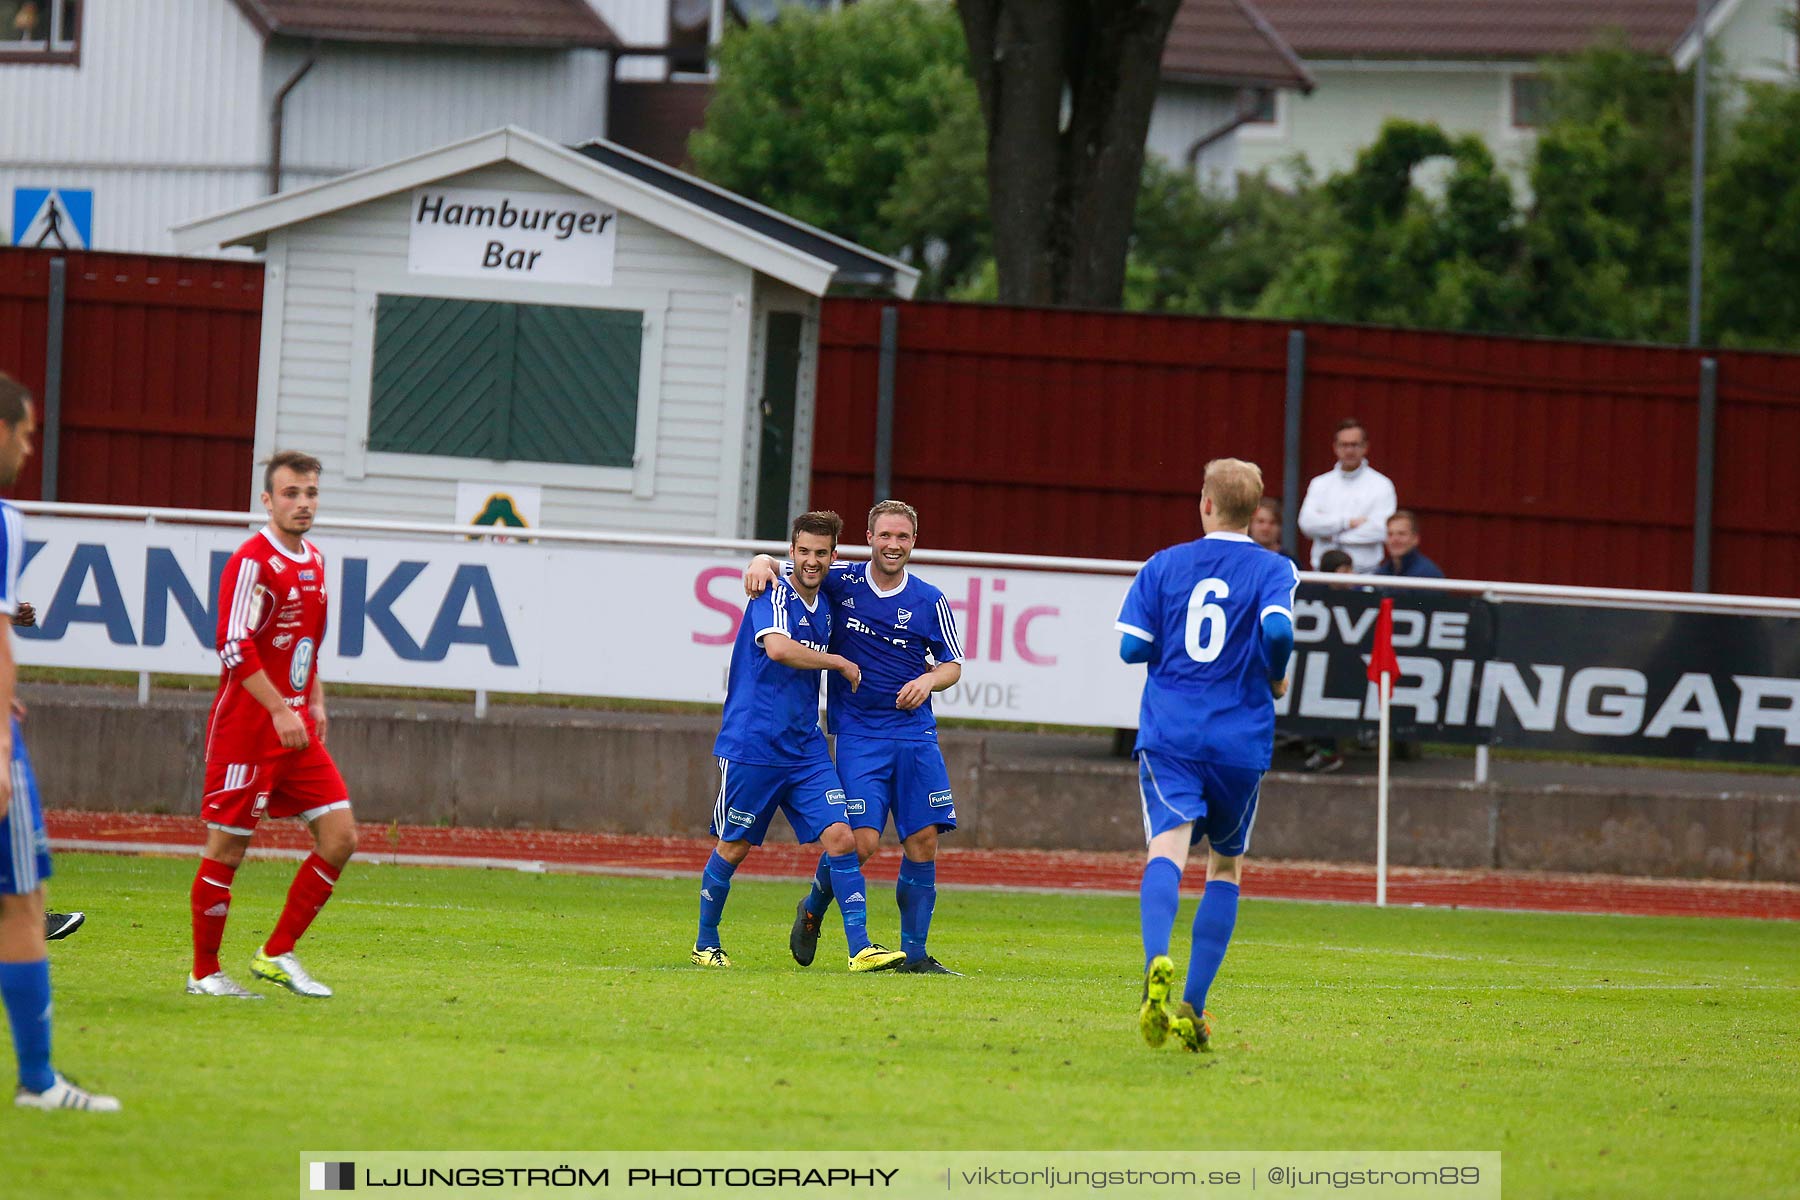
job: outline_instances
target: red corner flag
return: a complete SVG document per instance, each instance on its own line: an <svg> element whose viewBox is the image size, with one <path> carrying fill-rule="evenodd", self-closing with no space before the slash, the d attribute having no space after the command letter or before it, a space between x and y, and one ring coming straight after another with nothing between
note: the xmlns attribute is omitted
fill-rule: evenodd
<svg viewBox="0 0 1800 1200"><path fill-rule="evenodd" d="M1381 601L1378 618L1375 626L1371 657L1367 671L1367 680L1378 685L1384 672L1398 680L1400 672L1393 644L1393 598L1385 598Z"/></svg>

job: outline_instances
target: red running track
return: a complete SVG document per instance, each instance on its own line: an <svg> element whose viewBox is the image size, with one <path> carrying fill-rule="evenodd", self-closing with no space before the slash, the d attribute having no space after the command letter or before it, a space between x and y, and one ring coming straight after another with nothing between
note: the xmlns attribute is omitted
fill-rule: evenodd
<svg viewBox="0 0 1800 1200"><path fill-rule="evenodd" d="M1400 868L1389 872L1389 904L1659 916L1741 917L1800 920L1800 886L1503 871ZM465 865L607 873L698 875L712 846L710 840L546 831L364 824L359 827L360 857L405 865ZM1137 894L1142 860L1135 854L945 848L940 854L940 881L955 886ZM198 853L203 828L195 817L54 811L46 814L51 839L57 849L147 853ZM1252 860L1245 869L1245 891L1254 896L1302 900L1373 903L1375 888L1373 867ZM771 844L758 850L745 865L745 876L803 878L811 875L818 857L790 844ZM306 831L295 822L271 822L258 829L257 848L293 856L311 846ZM872 879L893 879L900 856L886 847L865 869ZM1183 884L1192 893L1203 885L1196 871Z"/></svg>

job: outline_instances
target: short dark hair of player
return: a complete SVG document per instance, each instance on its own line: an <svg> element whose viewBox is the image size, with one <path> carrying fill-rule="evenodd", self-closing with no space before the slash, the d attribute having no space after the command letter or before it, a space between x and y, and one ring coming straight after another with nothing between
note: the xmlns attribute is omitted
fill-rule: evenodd
<svg viewBox="0 0 1800 1200"><path fill-rule="evenodd" d="M1276 498L1265 496L1257 505L1257 509L1269 512L1278 519L1282 517L1283 513L1282 502Z"/></svg>
<svg viewBox="0 0 1800 1200"><path fill-rule="evenodd" d="M0 371L0 421L10 427L16 427L26 419L32 400L32 395L24 386L4 373Z"/></svg>
<svg viewBox="0 0 1800 1200"><path fill-rule="evenodd" d="M1207 462L1203 479L1202 496L1211 498L1217 518L1227 527L1246 527L1257 509L1263 493L1263 481L1260 469L1256 464L1233 458L1222 458Z"/></svg>
<svg viewBox="0 0 1800 1200"><path fill-rule="evenodd" d="M1338 573L1353 567L1353 560L1347 552L1336 549L1325 552L1321 557L1319 570L1324 573Z"/></svg>
<svg viewBox="0 0 1800 1200"><path fill-rule="evenodd" d="M1355 417L1346 417L1338 423L1336 430L1337 434L1353 429L1363 432L1365 443L1369 438L1368 432L1361 421Z"/></svg>
<svg viewBox="0 0 1800 1200"><path fill-rule="evenodd" d="M868 513L867 530L872 533L879 517L885 515L898 515L907 517L912 525L915 538L919 528L919 517L917 511L910 505L898 500L888 499L876 503Z"/></svg>
<svg viewBox="0 0 1800 1200"><path fill-rule="evenodd" d="M285 467L301 476L321 474L322 464L319 459L299 451L288 450L275 453L268 461L265 467L264 478L264 492L273 494L273 479L276 471Z"/></svg>
<svg viewBox="0 0 1800 1200"><path fill-rule="evenodd" d="M1417 535L1421 529L1415 511L1406 509L1397 509L1388 519L1389 524L1398 519L1403 519L1407 521L1413 534Z"/></svg>
<svg viewBox="0 0 1800 1200"><path fill-rule="evenodd" d="M841 517L833 511L824 510L804 513L794 519L791 529L790 545L803 533L826 536L834 547L838 544L843 525Z"/></svg>

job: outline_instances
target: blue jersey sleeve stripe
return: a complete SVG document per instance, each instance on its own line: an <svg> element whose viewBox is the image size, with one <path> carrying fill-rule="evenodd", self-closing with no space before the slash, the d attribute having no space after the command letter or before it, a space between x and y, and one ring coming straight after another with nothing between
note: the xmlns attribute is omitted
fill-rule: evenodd
<svg viewBox="0 0 1800 1200"><path fill-rule="evenodd" d="M950 607L947 598L940 596L937 602L937 613L941 640L947 650L951 661L959 661L964 657L959 633L953 612Z"/></svg>
<svg viewBox="0 0 1800 1200"><path fill-rule="evenodd" d="M0 533L4 540L0 548L0 556L4 559L3 578L0 583L0 612L10 617L16 613L18 602L18 584L21 571L25 539L22 518L18 510L10 505L4 505L4 519Z"/></svg>
<svg viewBox="0 0 1800 1200"><path fill-rule="evenodd" d="M1129 634L1148 643L1154 643L1156 639L1154 634L1135 625L1119 620L1114 623L1115 631Z"/></svg>

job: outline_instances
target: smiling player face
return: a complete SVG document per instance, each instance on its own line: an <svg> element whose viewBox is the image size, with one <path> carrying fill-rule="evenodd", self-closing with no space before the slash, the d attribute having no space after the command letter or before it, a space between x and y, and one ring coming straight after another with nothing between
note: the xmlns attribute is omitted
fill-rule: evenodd
<svg viewBox="0 0 1800 1200"><path fill-rule="evenodd" d="M794 566L791 582L806 600L811 600L821 585L827 571L836 556L833 542L827 535L801 532L796 534L790 549Z"/></svg>
<svg viewBox="0 0 1800 1200"><path fill-rule="evenodd" d="M891 587L900 580L914 547L915 533L912 522L905 515L884 513L877 518L867 537L872 552L871 569L883 588Z"/></svg>
<svg viewBox="0 0 1800 1200"><path fill-rule="evenodd" d="M302 474L288 467L281 467L275 471L272 478L273 490L262 494L262 499L275 531L294 542L303 537L310 529L315 516L319 491L317 474Z"/></svg>

